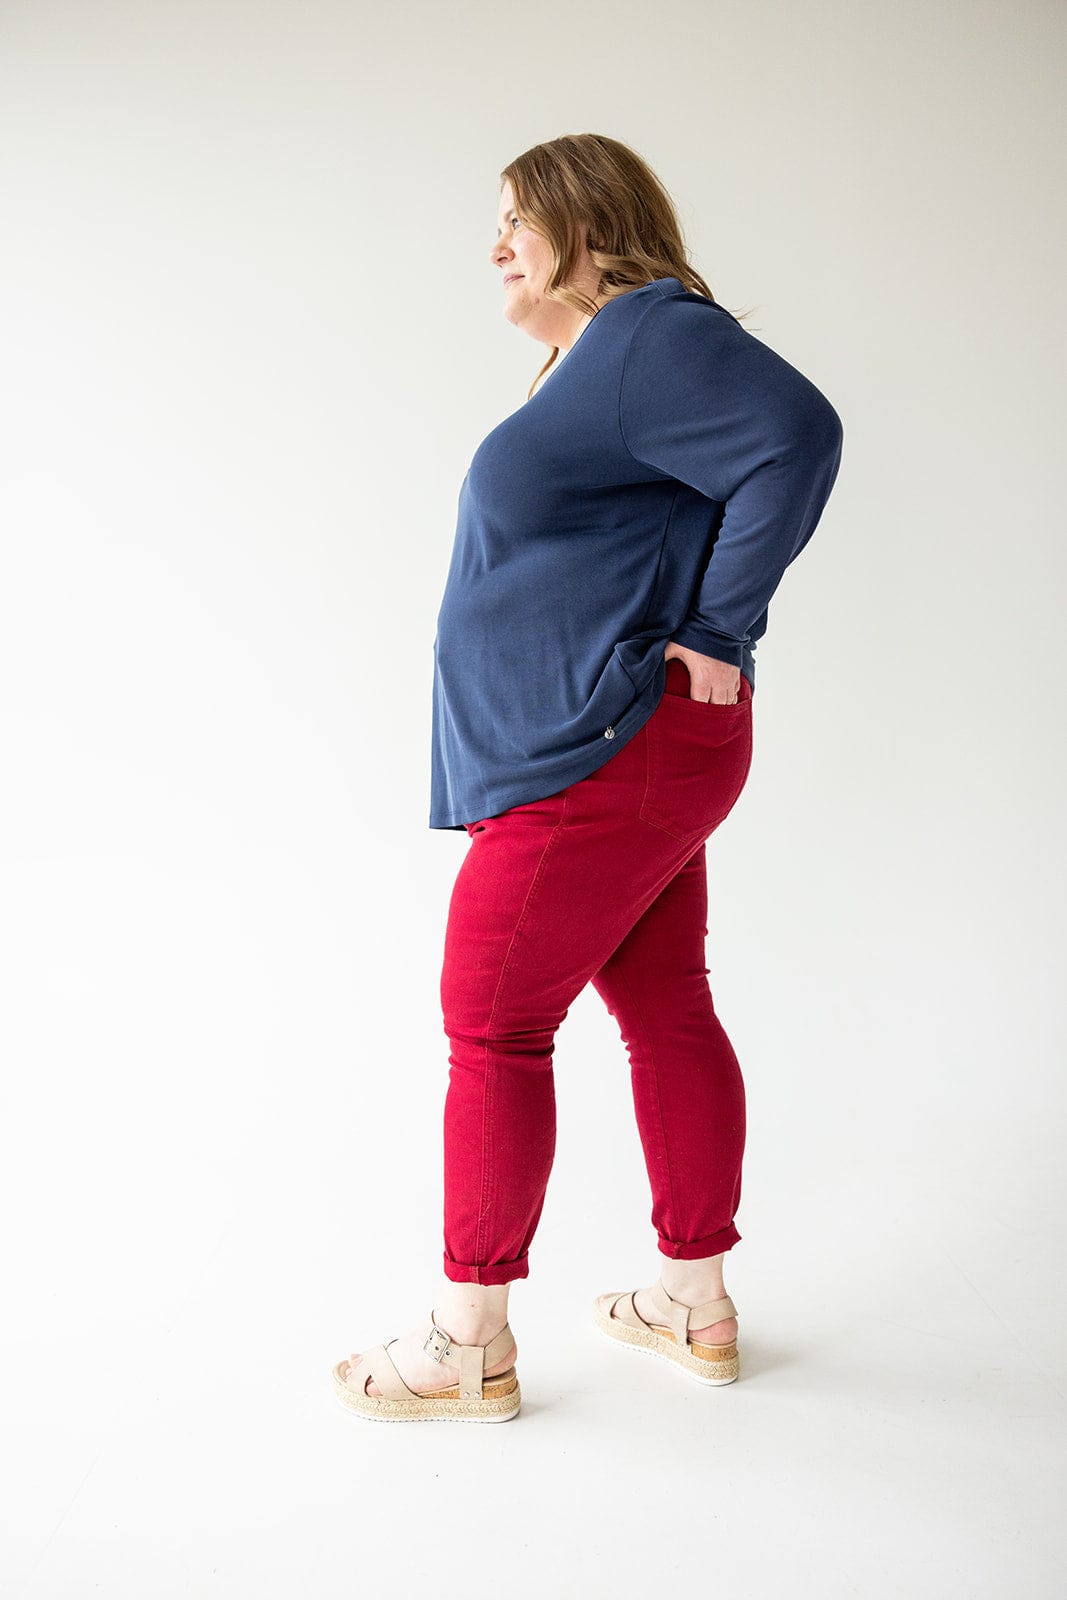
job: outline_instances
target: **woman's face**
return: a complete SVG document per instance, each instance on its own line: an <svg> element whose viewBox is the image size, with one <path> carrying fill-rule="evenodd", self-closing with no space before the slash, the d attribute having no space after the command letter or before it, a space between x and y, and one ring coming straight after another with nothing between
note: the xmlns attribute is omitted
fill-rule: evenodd
<svg viewBox="0 0 1067 1600"><path fill-rule="evenodd" d="M506 182L501 192L497 226L497 240L491 251L491 260L500 273L504 317L539 341L567 350L590 319L558 301L545 298L544 293L552 269L553 251L547 239L532 230L515 206L510 182ZM593 268L594 288L597 274ZM581 278L589 278L586 270Z"/></svg>

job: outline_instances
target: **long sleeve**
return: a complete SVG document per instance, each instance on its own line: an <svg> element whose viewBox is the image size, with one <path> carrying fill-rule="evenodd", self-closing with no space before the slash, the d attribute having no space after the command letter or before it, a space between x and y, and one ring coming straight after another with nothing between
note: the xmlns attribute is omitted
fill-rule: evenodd
<svg viewBox="0 0 1067 1600"><path fill-rule="evenodd" d="M728 311L704 299L684 293L657 297L634 328L622 377L619 420L625 446L638 463L684 482L724 508L718 534L686 616L670 636L677 644L739 667L753 627L762 618L788 564L800 553L816 528L835 481L841 458L843 427L837 412L812 382L742 326Z"/></svg>

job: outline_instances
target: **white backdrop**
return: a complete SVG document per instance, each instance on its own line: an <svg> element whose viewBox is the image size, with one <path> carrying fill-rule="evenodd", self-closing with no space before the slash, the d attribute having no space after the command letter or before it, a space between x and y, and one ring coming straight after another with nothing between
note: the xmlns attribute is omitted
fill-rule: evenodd
<svg viewBox="0 0 1067 1600"><path fill-rule="evenodd" d="M720 1581L734 1595L982 1596L1056 1593L1052 1497L1064 1442L1063 848L1064 7L1031 2L925 3L502 5L9 0L0 10L3 434L0 635L3 1274L0 1595L393 1594L584 1594ZM776 594L757 657L754 764L743 800L709 845L711 985L748 1082L749 1147L727 1288L739 1305L743 1381L711 1392L604 1345L590 1325L594 1293L652 1282L659 1265L623 1047L595 992L583 992L557 1036L557 1163L526 1279L510 1299L526 1405L509 1429L383 1429L342 1413L328 1389L334 1359L410 1330L428 1311L441 1274L441 1119L448 1071L437 989L448 895L468 838L428 828L431 652L461 481L477 442L523 399L547 352L504 321L492 247L501 167L534 142L584 130L624 139L648 159L676 198L694 262L719 298L826 393L845 423L843 467L819 530Z"/></svg>

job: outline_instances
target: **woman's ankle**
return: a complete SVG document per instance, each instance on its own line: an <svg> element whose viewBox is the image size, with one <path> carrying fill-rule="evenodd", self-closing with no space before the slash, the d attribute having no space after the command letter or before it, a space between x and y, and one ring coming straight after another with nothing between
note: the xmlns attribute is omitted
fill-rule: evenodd
<svg viewBox="0 0 1067 1600"><path fill-rule="evenodd" d="M669 1258L662 1264L660 1276L662 1286L672 1299L693 1307L726 1297L723 1275L724 1253L715 1257L692 1260Z"/></svg>
<svg viewBox="0 0 1067 1600"><path fill-rule="evenodd" d="M508 1320L508 1298L511 1284L485 1286L471 1283L458 1283L447 1279L435 1298L433 1310L435 1321L460 1344L484 1344L502 1330Z"/></svg>

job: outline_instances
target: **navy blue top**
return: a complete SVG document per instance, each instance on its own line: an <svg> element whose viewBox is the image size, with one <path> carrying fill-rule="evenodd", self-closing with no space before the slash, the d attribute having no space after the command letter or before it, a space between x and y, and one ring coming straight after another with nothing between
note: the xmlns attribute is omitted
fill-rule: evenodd
<svg viewBox="0 0 1067 1600"><path fill-rule="evenodd" d="M670 641L738 667L755 689L754 645L766 630L769 603L787 567L814 532L839 470L842 420L816 386L721 307L666 276L606 302L531 397L490 432L475 451L459 494L458 523L434 640L430 828L459 828L522 803L547 797L596 770L638 732L659 703L665 684L664 650Z"/></svg>

